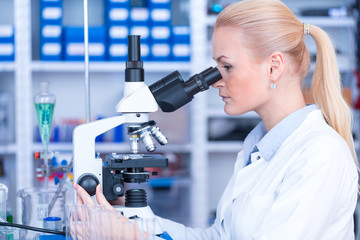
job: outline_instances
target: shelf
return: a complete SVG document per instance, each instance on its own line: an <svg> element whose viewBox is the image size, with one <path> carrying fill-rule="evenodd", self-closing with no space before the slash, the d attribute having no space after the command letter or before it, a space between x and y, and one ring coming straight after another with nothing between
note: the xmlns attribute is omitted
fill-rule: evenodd
<svg viewBox="0 0 360 240"><path fill-rule="evenodd" d="M343 17L339 18L335 17L325 17L321 16L317 17L313 16L315 17L298 17L301 22L305 22L311 24L321 27L346 27L351 28L355 27L355 19L352 17Z"/></svg>
<svg viewBox="0 0 360 240"><path fill-rule="evenodd" d="M209 143L208 141L207 149L209 153L236 153L242 150L243 146L243 141L210 141Z"/></svg>
<svg viewBox="0 0 360 240"><path fill-rule="evenodd" d="M0 144L0 154L15 154L16 152L16 145L14 144Z"/></svg>
<svg viewBox="0 0 360 240"><path fill-rule="evenodd" d="M31 65L32 71L37 72L83 72L85 68L85 64L82 62L76 62L58 61L60 62L33 61ZM144 62L144 68L146 72L172 72L175 68L179 71L190 71L190 62ZM90 72L97 72L101 73L108 72L124 72L125 68L125 61L123 62L90 62L89 67ZM1 65L0 68L1 71Z"/></svg>
<svg viewBox="0 0 360 240"><path fill-rule="evenodd" d="M348 71L353 72L356 67L356 60L354 57L339 55L337 55L337 61L339 69L341 72L345 72ZM312 62L311 64L310 71L313 72L315 68L315 62Z"/></svg>
<svg viewBox="0 0 360 240"><path fill-rule="evenodd" d="M0 72L10 72L15 70L15 63L13 62L0 62Z"/></svg>
<svg viewBox="0 0 360 240"><path fill-rule="evenodd" d="M163 176L159 176L157 177L153 177L149 179L149 185L154 188L167 188L175 186L178 186L187 187L191 186L191 180L189 177L183 176L171 176L167 177Z"/></svg>
<svg viewBox="0 0 360 240"><path fill-rule="evenodd" d="M108 153L115 152L119 153L124 152L129 152L130 148L128 143L96 143L95 146L96 151L98 151L102 153ZM190 152L190 145L188 144L168 144L170 145L161 146L157 146L157 148L154 153L167 152L176 152L185 153ZM73 149L73 147L72 143L50 143L49 146L49 150L53 151L57 151L61 152L62 151L66 152L74 150ZM33 147L32 148L34 152L43 150L43 145L40 143L33 143ZM1 148L0 146L0 150L1 152Z"/></svg>
<svg viewBox="0 0 360 240"><path fill-rule="evenodd" d="M305 22L311 24L321 27L346 27L351 28L355 27L355 19L352 17L344 17L340 18L332 17L321 16L317 17L303 17L301 16L297 18L302 22ZM207 22L208 26L214 26L217 17L216 15L212 15L207 17Z"/></svg>

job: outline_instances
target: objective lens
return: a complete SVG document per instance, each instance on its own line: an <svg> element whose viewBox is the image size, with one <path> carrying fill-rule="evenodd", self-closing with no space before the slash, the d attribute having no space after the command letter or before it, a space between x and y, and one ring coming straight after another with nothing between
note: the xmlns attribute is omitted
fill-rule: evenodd
<svg viewBox="0 0 360 240"><path fill-rule="evenodd" d="M168 140L166 136L161 132L159 127L157 126L153 126L151 129L151 133L156 140L162 145L166 145L168 142Z"/></svg>
<svg viewBox="0 0 360 240"><path fill-rule="evenodd" d="M139 136L137 135L130 135L129 142L130 140L130 149L132 153L137 154L139 151Z"/></svg>
<svg viewBox="0 0 360 240"><path fill-rule="evenodd" d="M147 150L147 151L152 152L156 149L156 148L152 140L151 135L151 134L148 129L145 130L140 133L140 138Z"/></svg>

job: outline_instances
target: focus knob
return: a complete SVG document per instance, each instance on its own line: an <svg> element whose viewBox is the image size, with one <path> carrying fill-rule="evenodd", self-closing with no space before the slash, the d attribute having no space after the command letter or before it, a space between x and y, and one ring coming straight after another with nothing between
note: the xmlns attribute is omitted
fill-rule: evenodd
<svg viewBox="0 0 360 240"><path fill-rule="evenodd" d="M91 196L95 195L96 191L96 188L99 183L99 182L98 178L94 175L89 173L84 173L86 174L81 175L78 180L77 183L83 188L84 188L87 193Z"/></svg>

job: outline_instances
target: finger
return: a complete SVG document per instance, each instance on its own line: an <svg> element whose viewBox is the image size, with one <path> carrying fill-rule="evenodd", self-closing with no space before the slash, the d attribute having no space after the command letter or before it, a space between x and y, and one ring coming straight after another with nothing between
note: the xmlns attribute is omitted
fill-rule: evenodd
<svg viewBox="0 0 360 240"><path fill-rule="evenodd" d="M81 198L84 204L89 205L95 205L95 203L93 199L91 197L80 185L76 184L75 183L74 187L78 195L80 195Z"/></svg>
<svg viewBox="0 0 360 240"><path fill-rule="evenodd" d="M84 203L84 202L81 196L77 193L77 198L76 199L77 205L83 205Z"/></svg>
<svg viewBox="0 0 360 240"><path fill-rule="evenodd" d="M100 184L98 184L96 188L96 199L99 204L100 205L104 206L106 209L110 210L114 210L114 209L106 199L102 192L102 189Z"/></svg>
<svg viewBox="0 0 360 240"><path fill-rule="evenodd" d="M79 194L77 188L78 190L78 186L79 185L75 184L73 186L76 192L76 201L77 205L81 205L84 204L83 200Z"/></svg>

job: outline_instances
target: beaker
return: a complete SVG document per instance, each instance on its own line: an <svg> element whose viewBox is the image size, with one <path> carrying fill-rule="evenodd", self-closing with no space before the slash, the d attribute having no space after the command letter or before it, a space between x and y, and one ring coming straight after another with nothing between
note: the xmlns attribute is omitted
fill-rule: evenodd
<svg viewBox="0 0 360 240"><path fill-rule="evenodd" d="M55 203L51 210L49 209L49 205L54 196L57 189L56 187L51 187L45 188L37 187L39 188L33 187L35 188L30 188L22 189L17 192L17 197L20 197L22 201L22 224L35 227L43 228L44 223L44 219L48 217L56 217L61 218L61 224L63 228L65 221L65 219L66 188L64 188L60 191L58 195ZM33 232L28 232L27 238L31 239L35 236L40 234Z"/></svg>

